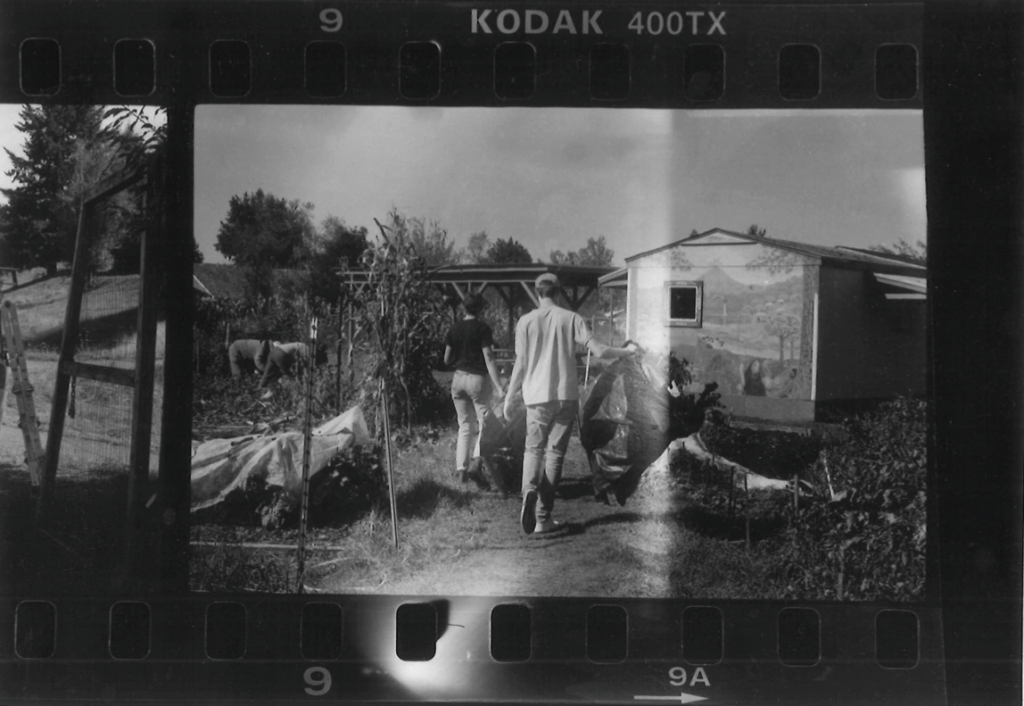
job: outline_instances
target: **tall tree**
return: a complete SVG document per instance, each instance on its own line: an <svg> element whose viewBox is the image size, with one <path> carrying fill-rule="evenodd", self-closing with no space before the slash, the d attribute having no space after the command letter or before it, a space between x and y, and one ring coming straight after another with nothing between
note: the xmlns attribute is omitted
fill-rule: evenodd
<svg viewBox="0 0 1024 706"><path fill-rule="evenodd" d="M337 300L340 290L337 270L344 268L359 269L362 256L369 246L368 233L366 227L350 227L341 219L335 216L330 216L321 223L319 237L319 247L311 262L311 288L314 296L333 302Z"/></svg>
<svg viewBox="0 0 1024 706"><path fill-rule="evenodd" d="M490 244L489 236L484 230L471 235L469 239L469 244L467 250L467 255L468 261L472 264L486 264L486 254Z"/></svg>
<svg viewBox="0 0 1024 706"><path fill-rule="evenodd" d="M532 257L527 248L510 237L507 239L499 239L490 245L485 256L485 262L488 264L501 264L532 263Z"/></svg>
<svg viewBox="0 0 1024 706"><path fill-rule="evenodd" d="M328 217L321 223L319 236L320 246L317 256L328 260L338 267L343 261L349 268L358 268L364 251L369 247L368 232L365 227L350 227L341 219L333 215Z"/></svg>
<svg viewBox="0 0 1024 706"><path fill-rule="evenodd" d="M117 140L117 133L102 126L102 108L85 105L27 105L22 108L15 128L26 135L22 156L4 148L13 167L6 173L17 186L1 190L7 202L0 207L0 219L4 224L0 248L5 263L21 268L45 267L49 275L55 273L59 262L70 260L73 252L79 202L82 195L115 166L110 142Z"/></svg>
<svg viewBox="0 0 1024 706"><path fill-rule="evenodd" d="M577 266L590 266L605 267L610 266L614 258L614 251L607 247L605 236L594 237L588 238L587 244L578 250L565 253L559 250L550 252L551 263Z"/></svg>
<svg viewBox="0 0 1024 706"><path fill-rule="evenodd" d="M231 197L227 217L221 222L215 246L224 256L238 264L256 268L295 268L308 263L316 245L317 238L311 215L313 204L277 197L259 189L255 192Z"/></svg>

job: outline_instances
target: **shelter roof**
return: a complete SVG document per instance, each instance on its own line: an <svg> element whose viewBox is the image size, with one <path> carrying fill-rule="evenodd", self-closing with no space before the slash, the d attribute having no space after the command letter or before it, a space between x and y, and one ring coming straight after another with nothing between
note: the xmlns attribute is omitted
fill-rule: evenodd
<svg viewBox="0 0 1024 706"><path fill-rule="evenodd" d="M193 288L197 291L208 296L236 299L245 298L246 286L243 268L228 263L220 264L200 263L193 265Z"/></svg>
<svg viewBox="0 0 1024 706"><path fill-rule="evenodd" d="M432 270L429 278L432 282L471 285L487 282L496 283L523 283L532 285L538 276L545 273L552 273L557 276L563 286L596 286L599 277L615 270L613 267L575 266L541 263L511 263L501 264L452 265L439 267ZM366 280L366 276L362 271L354 270L342 274L345 278L358 283Z"/></svg>
<svg viewBox="0 0 1024 706"><path fill-rule="evenodd" d="M558 277L570 308L577 310L598 286L600 276L616 271L614 267L576 266L542 263L508 263L506 264L452 265L437 267L429 272L429 281L444 288L450 286L463 298L472 288L481 291L487 287L493 287L508 297L515 291L522 291L536 303L533 285L537 277L545 273L553 273ZM358 287L367 281L366 272L359 270L350 270L341 273L342 280Z"/></svg>
<svg viewBox="0 0 1024 706"><path fill-rule="evenodd" d="M229 263L201 263L193 265L193 289L198 293L208 296L232 299L244 299L247 295L247 285L244 267ZM275 287L281 287L291 283L300 282L304 274L301 270L287 269L274 269L271 276Z"/></svg>

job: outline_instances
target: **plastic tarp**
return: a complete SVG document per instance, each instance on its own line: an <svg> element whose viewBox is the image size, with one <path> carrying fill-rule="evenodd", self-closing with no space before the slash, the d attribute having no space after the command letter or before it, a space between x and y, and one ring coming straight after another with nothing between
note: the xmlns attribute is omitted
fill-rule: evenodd
<svg viewBox="0 0 1024 706"><path fill-rule="evenodd" d="M224 439L213 439L199 444L193 448L191 467L191 510L196 511L213 506L223 501L232 490L245 487L249 478L259 478L268 485L283 489L284 502L289 507L297 507L301 501L304 440L302 432L290 431L266 436L253 435ZM332 458L351 447L372 443L362 411L359 407L354 407L314 429L311 441L310 478L329 464Z"/></svg>
<svg viewBox="0 0 1024 706"><path fill-rule="evenodd" d="M617 361L604 370L581 401L580 437L590 463L595 495L612 490L621 505L636 490L643 472L665 452L673 433L667 378L654 367L644 365L632 356Z"/></svg>

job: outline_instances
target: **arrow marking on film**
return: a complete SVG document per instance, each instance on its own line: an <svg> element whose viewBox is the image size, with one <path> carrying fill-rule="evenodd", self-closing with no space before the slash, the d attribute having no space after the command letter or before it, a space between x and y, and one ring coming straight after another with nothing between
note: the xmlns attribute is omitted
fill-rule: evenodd
<svg viewBox="0 0 1024 706"><path fill-rule="evenodd" d="M633 695L634 700L674 701L682 704L686 704L698 701L706 700L707 697L703 697L684 693L682 693L677 696L649 695Z"/></svg>

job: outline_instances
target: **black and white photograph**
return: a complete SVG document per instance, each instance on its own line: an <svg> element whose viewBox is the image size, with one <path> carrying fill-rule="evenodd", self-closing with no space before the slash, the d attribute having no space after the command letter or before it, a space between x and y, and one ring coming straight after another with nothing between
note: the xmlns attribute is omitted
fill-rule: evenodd
<svg viewBox="0 0 1024 706"><path fill-rule="evenodd" d="M316 592L351 594L910 601L924 598L926 531L926 235L922 128L920 112L698 112L631 110L267 106L200 106L195 115L195 303L190 585L194 591Z"/></svg>
<svg viewBox="0 0 1024 706"><path fill-rule="evenodd" d="M922 123L920 111L686 111L218 105L196 108L195 133L189 587L193 592L893 601L924 599L927 495L927 260ZM130 579L134 560L154 542L165 341L159 274L141 275L165 117L157 108L9 105L3 109L2 302L6 385L0 422L6 542L16 546L20 523L43 522L46 551L22 546L8 582L80 593Z"/></svg>

